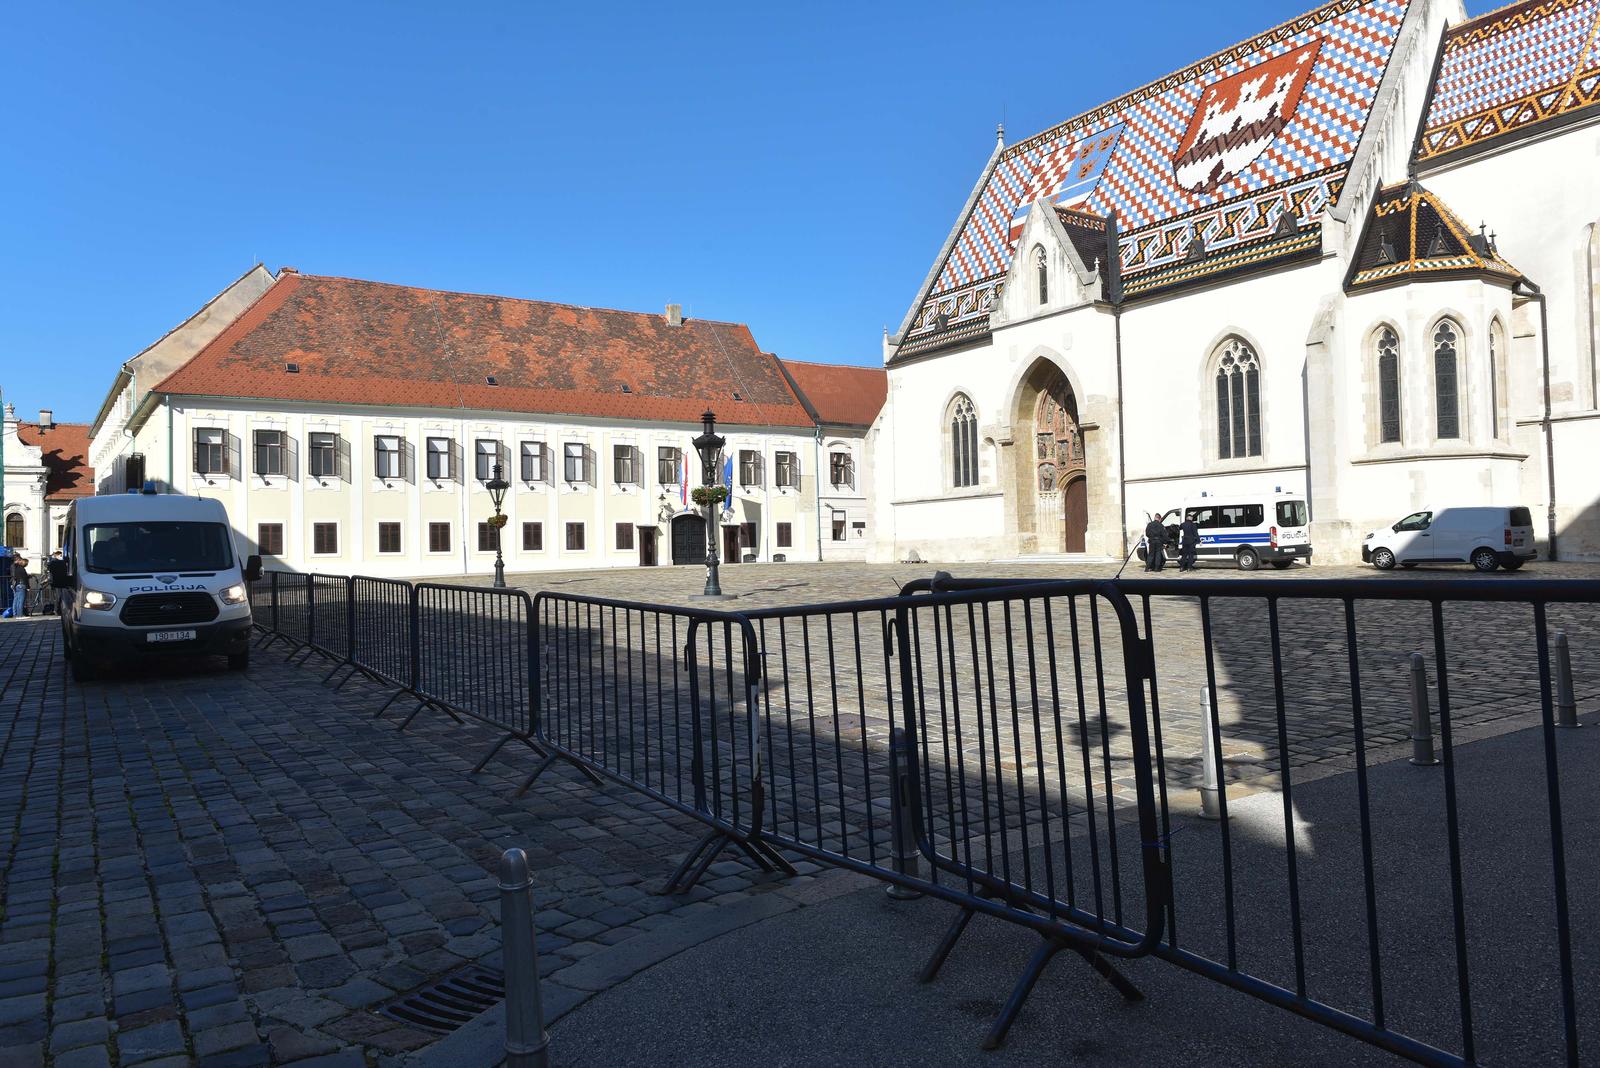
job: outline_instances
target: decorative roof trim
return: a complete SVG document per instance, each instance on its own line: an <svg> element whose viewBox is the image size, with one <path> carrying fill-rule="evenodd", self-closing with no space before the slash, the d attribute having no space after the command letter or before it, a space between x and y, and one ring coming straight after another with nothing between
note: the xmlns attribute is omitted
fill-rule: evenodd
<svg viewBox="0 0 1600 1068"><path fill-rule="evenodd" d="M1413 181L1405 184L1380 188L1374 196L1367 223L1353 257L1345 282L1346 291L1417 281L1436 280L1444 277L1481 276L1512 282L1523 277L1516 268L1500 257L1488 241L1476 242L1458 216L1434 194ZM1380 217L1395 215L1406 212L1408 239L1405 258L1369 267L1361 267L1375 224ZM1460 247L1460 251L1443 255L1419 249L1417 227L1418 208L1428 206L1437 216L1441 224Z"/></svg>
<svg viewBox="0 0 1600 1068"><path fill-rule="evenodd" d="M1248 245L1231 247L1222 253L1203 255L1129 277L1124 280L1125 300L1132 301L1164 294L1173 288L1215 281L1225 276L1282 265L1292 260L1321 255L1321 226L1317 224L1283 235L1274 236Z"/></svg>

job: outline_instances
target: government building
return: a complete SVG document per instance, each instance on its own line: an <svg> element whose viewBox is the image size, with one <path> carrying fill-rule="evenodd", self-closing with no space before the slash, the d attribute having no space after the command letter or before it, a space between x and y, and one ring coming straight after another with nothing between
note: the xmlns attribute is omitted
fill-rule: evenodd
<svg viewBox="0 0 1600 1068"><path fill-rule="evenodd" d="M1600 0L1527 0L1469 20L1458 0L1337 0L1021 141L1006 144L1003 130L898 330L883 340L889 392L874 438L876 558L944 560L1063 554L1122 558L1150 513L1205 494L1293 492L1307 500L1317 560L1357 561L1364 532L1425 507L1502 504L1532 508L1544 558L1600 560L1600 362L1597 358L1600 238Z"/></svg>
<svg viewBox="0 0 1600 1068"><path fill-rule="evenodd" d="M761 349L743 324L684 317L677 305L649 314L427 289L255 267L120 369L87 436L99 493L121 493L146 486L223 501L245 551L259 553L272 568L414 578L489 573L499 548L509 572L704 563L707 551L706 523L690 492L702 482L702 464L691 443L709 407L727 443L716 474L726 489L718 554L725 563L866 558L872 541L867 503L874 489L865 439L883 401L886 377L882 370L783 361ZM488 483L505 480L504 527L497 530Z"/></svg>

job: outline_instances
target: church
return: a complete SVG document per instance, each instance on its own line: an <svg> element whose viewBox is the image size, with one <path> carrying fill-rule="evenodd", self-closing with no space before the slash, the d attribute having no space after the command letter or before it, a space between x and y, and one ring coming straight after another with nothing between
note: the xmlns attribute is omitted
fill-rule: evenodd
<svg viewBox="0 0 1600 1068"><path fill-rule="evenodd" d="M1423 507L1520 504L1533 511L1541 559L1600 560L1600 373L1596 324L1600 287L1600 0L1527 0L1469 19L1459 0L1336 0L1024 140L1007 144L1003 130L898 330L883 339L889 394L872 436L878 559L969 560L1062 555L1121 559L1133 546L1148 514L1202 495L1303 493L1317 561L1358 562L1364 533Z"/></svg>

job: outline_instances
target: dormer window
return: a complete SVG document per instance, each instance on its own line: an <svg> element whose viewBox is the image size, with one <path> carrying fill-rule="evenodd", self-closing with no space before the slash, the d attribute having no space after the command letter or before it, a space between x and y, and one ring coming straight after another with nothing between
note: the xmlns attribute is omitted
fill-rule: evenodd
<svg viewBox="0 0 1600 1068"><path fill-rule="evenodd" d="M1038 302L1041 307L1049 302L1048 283L1048 259L1045 249L1041 246L1036 246L1034 252L1037 280Z"/></svg>

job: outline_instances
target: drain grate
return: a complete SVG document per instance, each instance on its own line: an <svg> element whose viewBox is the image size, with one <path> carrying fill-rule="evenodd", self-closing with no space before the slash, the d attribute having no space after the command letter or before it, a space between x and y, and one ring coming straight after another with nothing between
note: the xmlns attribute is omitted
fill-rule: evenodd
<svg viewBox="0 0 1600 1068"><path fill-rule="evenodd" d="M504 998L504 975L500 971L471 964L427 986L396 999L379 1010L380 1014L426 1031L442 1035L452 1032Z"/></svg>

